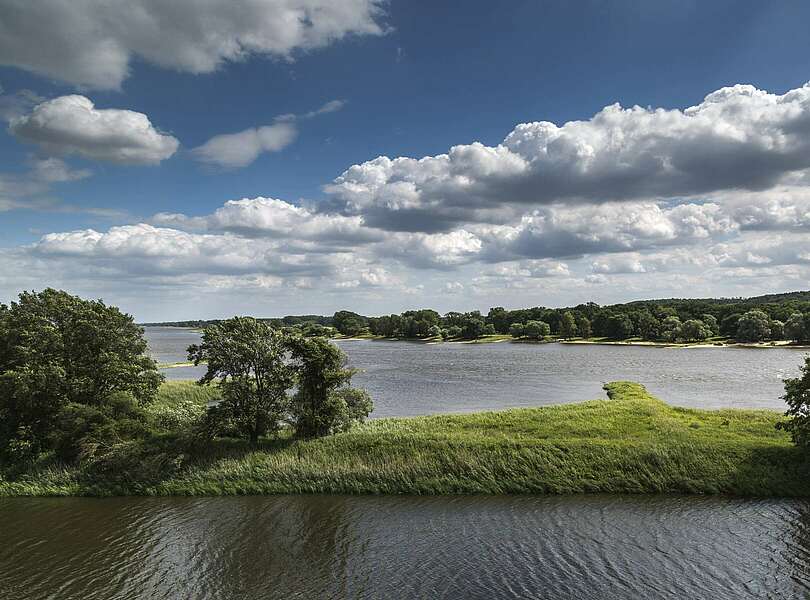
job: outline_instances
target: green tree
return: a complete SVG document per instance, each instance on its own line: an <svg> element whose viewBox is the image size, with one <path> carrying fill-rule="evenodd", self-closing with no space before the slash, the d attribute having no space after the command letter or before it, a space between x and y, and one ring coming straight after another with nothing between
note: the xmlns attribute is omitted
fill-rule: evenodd
<svg viewBox="0 0 810 600"><path fill-rule="evenodd" d="M461 328L461 336L465 339L476 339L482 337L485 333L485 329L486 325L483 319L474 317L469 318L465 318L462 323Z"/></svg>
<svg viewBox="0 0 810 600"><path fill-rule="evenodd" d="M678 317L674 316L667 316L661 323L661 338L665 340L665 341L674 342L682 338L682 327L683 325Z"/></svg>
<svg viewBox="0 0 810 600"><path fill-rule="evenodd" d="M801 312L795 312L790 315L784 327L785 338L797 342L805 341L808 337L808 330L807 326L808 320Z"/></svg>
<svg viewBox="0 0 810 600"><path fill-rule="evenodd" d="M785 394L781 397L788 404L788 409L785 414L790 419L777 424L777 428L789 431L795 444L806 447L810 445L810 355L805 357L805 361L801 368L800 377L784 379Z"/></svg>
<svg viewBox="0 0 810 600"><path fill-rule="evenodd" d="M614 314L609 317L607 323L607 336L613 339L626 339L632 336L634 331L633 323L627 314Z"/></svg>
<svg viewBox="0 0 810 600"><path fill-rule="evenodd" d="M248 317L235 317L208 327L203 331L201 343L188 348L189 359L196 365L207 361L207 371L197 383L205 385L215 382L220 388L222 400L210 416L220 424L232 423L236 430L255 445L259 437L279 430L289 408L288 390L294 385L296 372L289 360L287 338L267 323ZM322 338L308 338L315 341Z"/></svg>
<svg viewBox="0 0 810 600"><path fill-rule="evenodd" d="M777 340L781 340L785 338L785 327L783 322L775 319L770 322L771 334L771 339Z"/></svg>
<svg viewBox="0 0 810 600"><path fill-rule="evenodd" d="M524 325L521 323L512 323L509 327L509 334L514 338L519 338L524 336Z"/></svg>
<svg viewBox="0 0 810 600"><path fill-rule="evenodd" d="M357 335L363 332L366 327L366 320L359 314L348 311L337 311L332 318L332 325L340 334L351 336Z"/></svg>
<svg viewBox="0 0 810 600"><path fill-rule="evenodd" d="M0 305L0 451L16 448L32 454L51 449L61 449L63 458L74 458L80 450L79 446L92 437L95 445L111 444L126 437L133 427L118 428L117 419L139 418L136 404L145 405L153 399L162 380L154 360L148 356L143 331L130 316L100 301L88 301L55 289L47 289L41 292L24 292L10 306ZM86 428L69 426L71 420L67 415L80 412L95 424Z"/></svg>
<svg viewBox="0 0 810 600"><path fill-rule="evenodd" d="M766 313L758 309L754 309L747 312L741 316L737 324L737 329L736 338L738 341L753 342L764 340L769 338L771 334L770 319Z"/></svg>
<svg viewBox="0 0 810 600"><path fill-rule="evenodd" d="M683 323L680 329L681 337L686 341L701 341L711 337L712 333L711 329L700 320L694 319L690 319Z"/></svg>
<svg viewBox="0 0 810 600"><path fill-rule="evenodd" d="M711 336L716 336L720 334L720 326L717 318L710 314L703 314L701 317L701 321L708 327L711 332Z"/></svg>
<svg viewBox="0 0 810 600"><path fill-rule="evenodd" d="M661 338L661 322L647 310L639 311L637 318L637 330L640 336L645 340L655 340Z"/></svg>
<svg viewBox="0 0 810 600"><path fill-rule="evenodd" d="M577 317L576 323L577 327L580 337L585 339L589 339L592 335L592 329L590 320L586 316L581 315Z"/></svg>
<svg viewBox="0 0 810 600"><path fill-rule="evenodd" d="M564 339L569 339L575 337L578 331L574 315L570 311L566 311L562 317L560 327L560 336Z"/></svg>
<svg viewBox="0 0 810 600"><path fill-rule="evenodd" d="M524 324L524 336L533 339L542 339L550 335L551 331L550 325L542 321L530 320Z"/></svg>
<svg viewBox="0 0 810 600"><path fill-rule="evenodd" d="M354 423L364 420L372 410L372 401L365 391L349 387L356 370L346 368L346 357L340 348L322 338L296 338L289 340L288 345L291 351L292 363L296 371L297 392L293 398L291 409L292 422L299 437L315 437L346 430Z"/></svg>

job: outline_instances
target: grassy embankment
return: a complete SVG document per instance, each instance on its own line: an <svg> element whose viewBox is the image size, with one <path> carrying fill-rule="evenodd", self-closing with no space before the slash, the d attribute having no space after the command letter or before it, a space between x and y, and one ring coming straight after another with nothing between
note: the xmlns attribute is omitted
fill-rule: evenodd
<svg viewBox="0 0 810 600"><path fill-rule="evenodd" d="M786 434L773 428L781 416L775 411L732 410L707 411L672 407L653 397L639 383L617 382L606 385L610 399L547 407L471 414L373 420L346 433L315 440L265 440L257 450L238 440L220 440L196 454L181 446L175 437L166 435L126 447L110 457L78 467L62 467L44 462L24 473L0 478L0 495L107 495L111 494L200 495L291 493L409 494L506 493L726 493L744 495L810 495L810 454L792 446ZM181 396L204 404L210 393L185 383L168 383L158 402L177 402Z"/></svg>

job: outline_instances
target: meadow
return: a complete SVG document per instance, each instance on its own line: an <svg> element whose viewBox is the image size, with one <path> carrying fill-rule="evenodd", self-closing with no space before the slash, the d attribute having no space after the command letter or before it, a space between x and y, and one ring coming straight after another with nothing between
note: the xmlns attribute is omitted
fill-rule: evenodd
<svg viewBox="0 0 810 600"><path fill-rule="evenodd" d="M630 382L606 383L607 399L546 407L465 414L371 420L344 433L306 441L285 436L261 440L257 448L237 439L219 439L198 449L181 435L156 433L144 440L123 444L102 456L71 466L57 464L45 457L21 470L0 474L0 496L45 495L220 495L308 493L353 494L500 494L643 493L730 494L744 496L810 496L810 456L792 445L787 434L774 428L782 417L779 412L759 410L697 410L671 406L649 394L642 385ZM176 413L180 422L202 412L206 403L216 397L216 390L184 382L165 382L150 410L165 419Z"/></svg>

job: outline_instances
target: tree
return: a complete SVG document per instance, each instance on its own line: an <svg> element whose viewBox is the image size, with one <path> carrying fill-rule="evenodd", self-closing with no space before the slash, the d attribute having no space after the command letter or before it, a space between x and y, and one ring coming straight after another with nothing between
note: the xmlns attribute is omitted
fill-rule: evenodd
<svg viewBox="0 0 810 600"><path fill-rule="evenodd" d="M633 324L628 315L624 314L614 314L609 317L607 323L607 336L614 339L626 339L632 336L634 331Z"/></svg>
<svg viewBox="0 0 810 600"><path fill-rule="evenodd" d="M660 335L661 339L670 342L674 342L682 338L682 327L683 325L678 317L674 316L668 316L661 321Z"/></svg>
<svg viewBox="0 0 810 600"><path fill-rule="evenodd" d="M655 340L661 338L661 322L648 311L644 309L643 311L639 311L637 319L637 330L640 336L645 340Z"/></svg>
<svg viewBox="0 0 810 600"><path fill-rule="evenodd" d="M437 325L432 325L428 330L428 336L431 337L437 337L441 336L442 332L441 328Z"/></svg>
<svg viewBox="0 0 810 600"><path fill-rule="evenodd" d="M138 418L136 404L146 405L153 399L162 380L154 360L148 356L143 331L129 315L100 301L88 301L55 289L47 289L41 292L23 292L12 306L0 305L0 451L16 448L32 454L59 447L64 458L75 458L84 442L92 428L94 444L111 444L124 438L133 427L119 428L119 418ZM81 412L96 425L85 428L69 426L67 414Z"/></svg>
<svg viewBox="0 0 810 600"><path fill-rule="evenodd" d="M717 318L710 314L703 314L701 317L702 322L708 327L711 332L711 336L715 336L719 335L720 331L720 327Z"/></svg>
<svg viewBox="0 0 810 600"><path fill-rule="evenodd" d="M267 323L248 317L235 317L208 327L203 331L201 343L188 348L189 359L197 365L207 360L207 371L199 381L200 385L210 384L216 380L223 399L212 413L212 417L221 422L231 422L239 433L250 440L255 446L259 437L279 430L289 407L287 392L295 382L295 370L290 363L286 336ZM315 341L323 338L308 338Z"/></svg>
<svg viewBox="0 0 810 600"><path fill-rule="evenodd" d="M711 337L712 333L710 329L701 320L691 319L683 323L680 329L680 336L686 341L701 341Z"/></svg>
<svg viewBox="0 0 810 600"><path fill-rule="evenodd" d="M577 334L577 327L574 315L569 311L567 311L563 314L560 326L560 336L565 339L569 339L575 337Z"/></svg>
<svg viewBox="0 0 810 600"><path fill-rule="evenodd" d="M485 323L483 319L473 317L464 319L461 328L461 336L465 339L476 339L482 337L485 333Z"/></svg>
<svg viewBox="0 0 810 600"><path fill-rule="evenodd" d="M549 324L542 321L530 320L524 326L524 335L532 339L542 339L551 334L551 329Z"/></svg>
<svg viewBox="0 0 810 600"><path fill-rule="evenodd" d="M485 320L493 325L497 333L503 334L507 333L510 325L510 316L509 311L507 311L502 307L492 307L489 311Z"/></svg>
<svg viewBox="0 0 810 600"><path fill-rule="evenodd" d="M737 324L737 329L736 338L738 341L751 342L761 341L770 337L771 333L770 320L767 314L760 310L755 309L747 312L741 316Z"/></svg>
<svg viewBox="0 0 810 600"><path fill-rule="evenodd" d="M337 311L332 318L332 324L339 333L350 336L358 335L364 331L366 327L366 321L361 315L348 311Z"/></svg>
<svg viewBox="0 0 810 600"><path fill-rule="evenodd" d="M298 437L315 437L346 430L355 422L364 420L372 410L371 399L365 391L348 387L356 370L346 368L346 356L341 349L322 338L297 338L289 339L288 346L291 351L292 363L296 372L297 391L291 405L291 417Z"/></svg>
<svg viewBox="0 0 810 600"><path fill-rule="evenodd" d="M514 338L519 338L524 336L524 325L521 323L512 323L509 327L509 334Z"/></svg>
<svg viewBox="0 0 810 600"><path fill-rule="evenodd" d="M809 319L799 312L795 312L790 315L784 327L785 338L797 342L807 340L809 332L807 325Z"/></svg>
<svg viewBox="0 0 810 600"><path fill-rule="evenodd" d="M784 379L785 395L781 397L789 405L785 415L791 419L777 424L777 428L788 431L795 444L806 447L810 445L810 355L805 358L804 364L801 368L801 375L797 378Z"/></svg>
<svg viewBox="0 0 810 600"><path fill-rule="evenodd" d="M581 315L577 317L576 324L580 337L587 339L591 337L592 333L591 322L587 317Z"/></svg>
<svg viewBox="0 0 810 600"><path fill-rule="evenodd" d="M771 320L770 324L771 332L771 338L775 340L780 340L784 339L785 335L784 323L779 320Z"/></svg>

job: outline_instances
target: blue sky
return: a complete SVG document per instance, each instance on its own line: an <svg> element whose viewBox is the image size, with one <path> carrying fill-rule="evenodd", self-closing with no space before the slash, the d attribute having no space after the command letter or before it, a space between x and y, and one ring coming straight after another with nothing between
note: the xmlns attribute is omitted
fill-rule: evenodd
<svg viewBox="0 0 810 600"><path fill-rule="evenodd" d="M0 300L8 301L22 289L56 286L117 302L141 319L223 316L235 311L270 315L349 308L374 314L430 305L441 310L621 300L650 296L740 295L807 287L803 242L810 227L808 175L800 140L785 149L753 137L795 134L782 115L753 132L746 129L764 109L760 105L730 106L718 119L744 131L745 142L718 127L709 141L686 128L654 153L683 157L690 139L717 142L715 173L739 164L715 180L690 168L650 175L648 184L613 188L610 170L585 187L545 170L525 178L526 166L486 166L461 160L425 182L426 165L386 176L386 186L370 188L366 167L361 180L333 183L345 170L379 157L433 157L474 142L495 149L519 123L589 121L607 105L683 111L721 88L747 83L775 98L810 81L809 5L801 2L468 2L462 11L452 3L294 0L235 2L211 16L198 0L181 0L174 11L160 11L151 0L98 9L99 0L79 0L70 7L48 0L35 9L18 0L0 0L0 105L9 124L0 138L0 247ZM92 140L70 129L74 111L89 109L59 99L82 95L94 110L122 109L148 118L150 140L130 131L117 113ZM243 151L263 130L275 146L243 166L223 165L225 151ZM228 200L276 199L307 211L290 218L290 207L266 202L238 206L241 215L212 217ZM455 176L487 189L473 202L460 197ZM570 133L571 139L600 151L595 130ZM281 21L284 5L302 26L298 37ZM201 29L183 20L183 9L210 18ZM200 149L218 135L253 132ZM625 133L642 126L640 115L617 127ZM141 22L126 11L136 5L152 19ZM119 159L133 145L148 154ZM331 4L335 14L305 11ZM803 97L795 101L796 111L810 110ZM415 196L401 199L404 180ZM632 213L634 222L606 223ZM214 262L204 257L229 255L233 260ZM120 230L141 224L158 230ZM710 265L693 258L715 256ZM604 180L605 193L592 191Z"/></svg>

